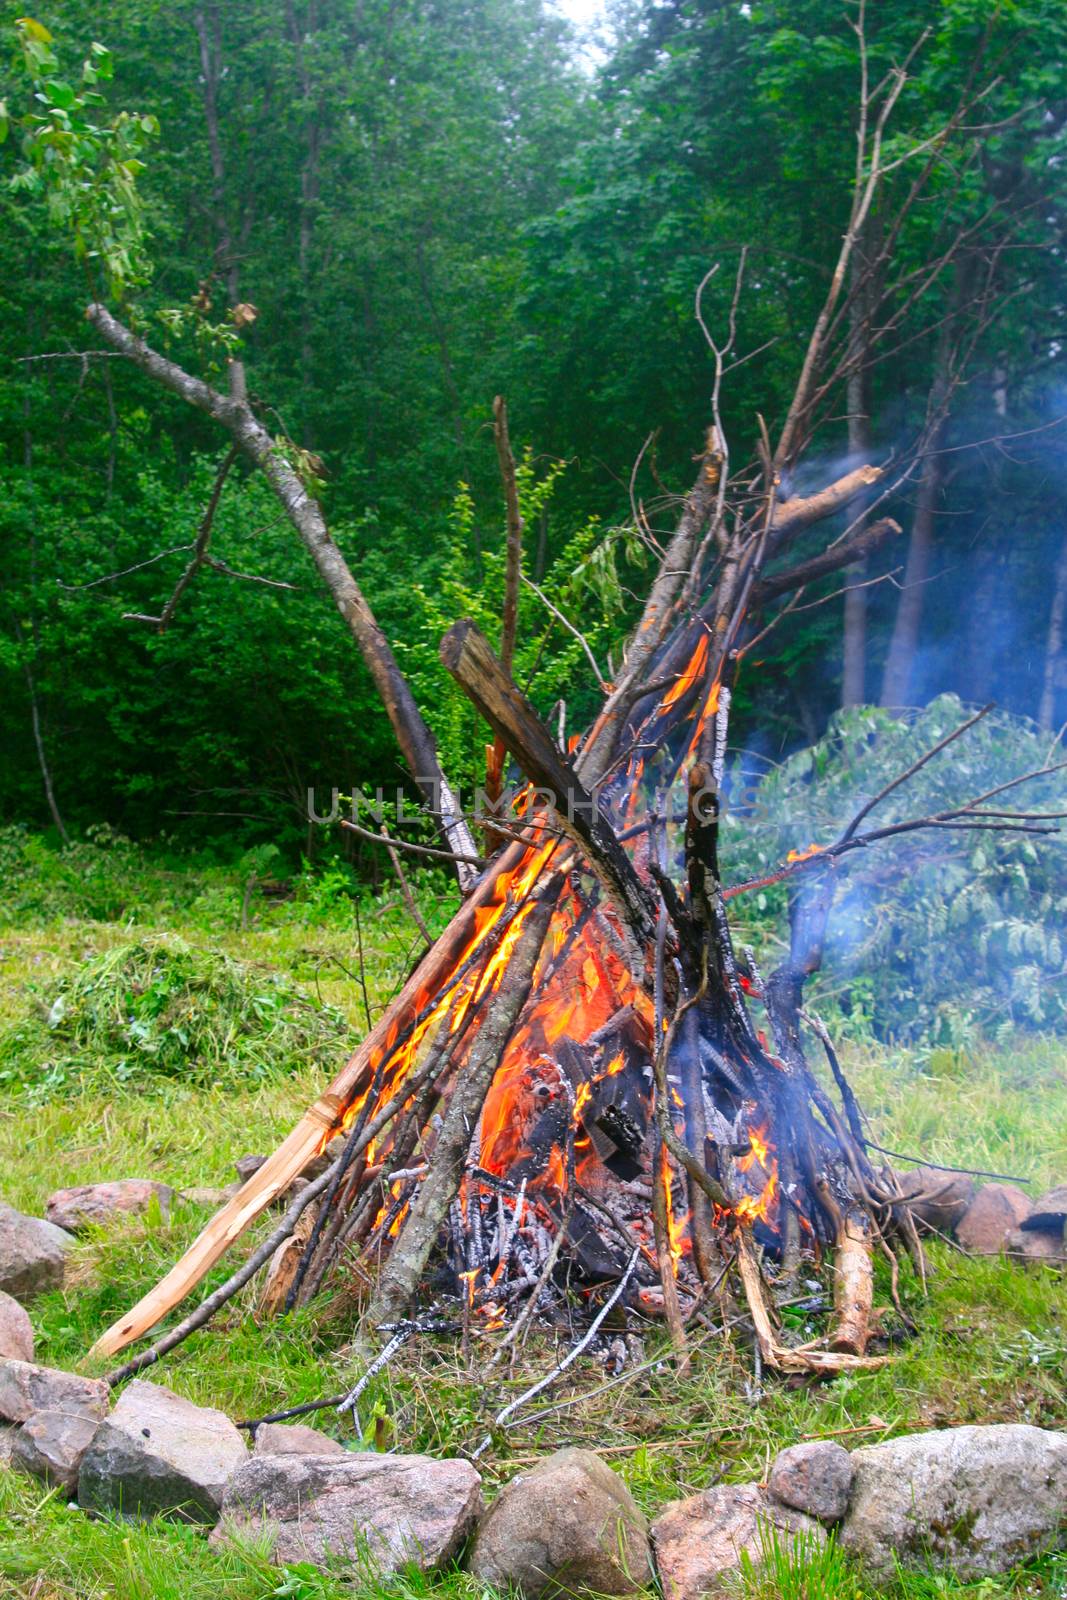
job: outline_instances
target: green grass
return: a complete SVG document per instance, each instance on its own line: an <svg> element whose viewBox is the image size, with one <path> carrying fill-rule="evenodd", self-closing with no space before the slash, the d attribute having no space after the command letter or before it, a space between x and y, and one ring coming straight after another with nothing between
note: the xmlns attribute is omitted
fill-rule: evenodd
<svg viewBox="0 0 1067 1600"><path fill-rule="evenodd" d="M262 991L328 1004L345 1022L330 1024L339 1055L366 1026L353 905L340 871L298 881L292 900L246 899L247 867L189 866L123 853L110 876L93 857L66 864L57 882L15 892L11 918L0 930L0 1067L12 1071L0 1102L0 1194L32 1213L54 1187L108 1177L152 1176L182 1187L228 1184L238 1155L272 1149L321 1087L334 1062L312 1023L306 1036L277 1035L273 1009L255 1047L224 1045L231 1012ZM717 1482L763 1478L777 1449L800 1438L833 1436L852 1446L927 1427L1004 1420L1066 1425L1067 1298L1062 1277L993 1260L970 1260L935 1242L928 1295L906 1270L901 1289L920 1332L897 1346L890 1367L813 1386L766 1381L754 1395L750 1354L741 1345L698 1332L689 1372L678 1374L655 1323L643 1332L644 1372L634 1363L613 1388L595 1359L580 1360L480 1461L489 1490L536 1457L569 1443L603 1450L647 1512ZM929 1158L1032 1176L1037 1188L1067 1173L1067 1047L1032 1035L1009 1049L887 1055L873 1046L848 1046L846 1065L882 1143ZM258 1552L215 1552L194 1529L92 1523L29 1481L0 1473L0 1595L26 1600L200 1600L330 1600L352 1589L308 1571L281 1575ZM361 1366L352 1300L340 1293L289 1319L257 1320L253 1283L210 1328L175 1351L153 1376L192 1398L243 1418L333 1393ZM552 1364L550 1341L532 1342L514 1371L488 1367L489 1344L476 1338L467 1361L452 1340L413 1342L369 1388L363 1413L380 1444L444 1454L470 1450L497 1409ZM122 1006L76 1036L59 1037L44 1015L59 993L78 994L91 976L131 981L130 951L159 951L159 935L192 951L158 1014L207 975L224 989L197 1019L211 1066L198 1080L145 1069L124 1080L114 1064L127 1057ZM186 1201L166 1221L134 1219L80 1241L68 1287L33 1304L40 1360L74 1367L99 1333L160 1277L210 1215ZM780 1554L787 1567L747 1577L749 1599L851 1600L881 1591L900 1600L1067 1596L1067 1557L985 1585L957 1586L943 1576L909 1573L877 1592L838 1554ZM375 1015L404 977L415 946L414 929L389 885L380 901L362 908L367 999ZM482 1592L466 1575L359 1583L368 1598L464 1600ZM266 1218L208 1280L218 1282L271 1223ZM436 926L448 915L447 897L427 885L426 912Z"/></svg>

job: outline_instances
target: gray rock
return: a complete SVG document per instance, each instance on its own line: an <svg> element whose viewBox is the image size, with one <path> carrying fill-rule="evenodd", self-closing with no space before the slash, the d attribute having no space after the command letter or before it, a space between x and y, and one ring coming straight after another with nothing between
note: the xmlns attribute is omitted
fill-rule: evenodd
<svg viewBox="0 0 1067 1600"><path fill-rule="evenodd" d="M10 1465L72 1495L76 1492L81 1461L100 1424L100 1417L71 1409L62 1411L52 1410L37 1412L19 1429L13 1446Z"/></svg>
<svg viewBox="0 0 1067 1600"><path fill-rule="evenodd" d="M167 1184L145 1179L124 1179L76 1186L57 1190L46 1200L46 1218L50 1223L73 1234L90 1226L105 1226L124 1216L144 1215L156 1201L164 1221L168 1218L175 1191Z"/></svg>
<svg viewBox="0 0 1067 1600"><path fill-rule="evenodd" d="M1031 1210L1031 1204L1027 1196L1018 1188L1008 1184L988 1183L981 1187L957 1228L957 1241L967 1250L976 1254L996 1255L1002 1250L1006 1236L1028 1216Z"/></svg>
<svg viewBox="0 0 1067 1600"><path fill-rule="evenodd" d="M267 1157L260 1155L247 1155L238 1159L235 1166L239 1178L238 1189L242 1188L265 1164ZM297 1175L287 1187L276 1194L271 1203L275 1207L287 1206L307 1185L308 1181L305 1175ZM311 1168L316 1169L316 1175L327 1168L330 1162L322 1163L322 1157L313 1157L305 1173Z"/></svg>
<svg viewBox="0 0 1067 1600"><path fill-rule="evenodd" d="M703 1597L735 1596L742 1554L746 1553L755 1566L760 1565L770 1529L781 1544L801 1538L821 1545L827 1536L819 1523L773 1500L758 1484L720 1486L669 1505L652 1524L652 1538L665 1600L698 1600Z"/></svg>
<svg viewBox="0 0 1067 1600"><path fill-rule="evenodd" d="M342 1153L347 1141L347 1135L338 1135L331 1139L323 1151L311 1158L301 1171L300 1177L310 1182L322 1175Z"/></svg>
<svg viewBox="0 0 1067 1600"><path fill-rule="evenodd" d="M1047 1191L1034 1202L1032 1212L1020 1225L1023 1230L1031 1229L1063 1233L1064 1228L1067 1223L1067 1185L1059 1185Z"/></svg>
<svg viewBox="0 0 1067 1600"><path fill-rule="evenodd" d="M34 1334L30 1318L22 1305L10 1295L0 1291L0 1358L32 1362L34 1351Z"/></svg>
<svg viewBox="0 0 1067 1600"><path fill-rule="evenodd" d="M253 1451L254 1457L284 1455L328 1455L347 1454L343 1445L337 1440L313 1428L299 1423L280 1424L262 1423L256 1430Z"/></svg>
<svg viewBox="0 0 1067 1600"><path fill-rule="evenodd" d="M1067 1237L1063 1231L1036 1230L1026 1231L1021 1226L1007 1235L1004 1244L1005 1254L1014 1260L1031 1265L1067 1265Z"/></svg>
<svg viewBox="0 0 1067 1600"><path fill-rule="evenodd" d="M831 1439L799 1443L781 1451L773 1463L768 1481L769 1493L779 1502L828 1523L838 1522L846 1514L853 1475L850 1453Z"/></svg>
<svg viewBox="0 0 1067 1600"><path fill-rule="evenodd" d="M854 1480L849 1512L840 1530L840 1542L876 1573L891 1573L896 1557L902 1562L943 1561L965 1582L1009 1570L1029 1558L1064 1543L1067 1502L1067 1434L1024 1425L967 1426L910 1436L852 1452Z"/></svg>
<svg viewBox="0 0 1067 1600"><path fill-rule="evenodd" d="M339 1135L330 1141L325 1150L310 1158L294 1182L298 1184L301 1179L307 1182L319 1177L332 1163L342 1151L347 1141L345 1136ZM234 1166L242 1185L264 1165L267 1159L265 1155L249 1154L238 1158Z"/></svg>
<svg viewBox="0 0 1067 1600"><path fill-rule="evenodd" d="M201 1407L159 1385L134 1379L125 1389L110 1416L99 1427L83 1459L78 1484L78 1502L83 1509L143 1517L167 1513L189 1522L215 1523L228 1482L248 1456L246 1444L230 1420L218 1410Z"/></svg>
<svg viewBox="0 0 1067 1600"><path fill-rule="evenodd" d="M593 1452L574 1448L559 1451L512 1479L500 1493L478 1529L470 1561L471 1572L483 1582L502 1588L513 1587L531 1600L548 1593L629 1595L645 1589L651 1572L648 1524L623 1481Z"/></svg>
<svg viewBox="0 0 1067 1600"><path fill-rule="evenodd" d="M344 1558L359 1559L364 1547L385 1573L409 1561L429 1571L447 1562L457 1551L475 1521L481 1505L480 1476L469 1463L458 1460L434 1460L428 1457L346 1452L342 1455L268 1455L251 1458L235 1475L225 1496L220 1523L210 1536L213 1544L268 1535L272 1562L281 1565L305 1561L321 1567Z"/></svg>
<svg viewBox="0 0 1067 1600"><path fill-rule="evenodd" d="M43 1219L27 1216L6 1205L0 1204L0 1289L24 1303L45 1290L62 1287L65 1275L66 1254L73 1244L72 1236Z"/></svg>
<svg viewBox="0 0 1067 1600"><path fill-rule="evenodd" d="M10 1468L14 1445L19 1431L16 1426L0 1422L0 1469Z"/></svg>
<svg viewBox="0 0 1067 1600"><path fill-rule="evenodd" d="M17 1360L0 1360L0 1421L22 1424L40 1410L71 1411L94 1416L99 1420L107 1414L110 1392L106 1383L56 1369L52 1369Z"/></svg>
<svg viewBox="0 0 1067 1600"><path fill-rule="evenodd" d="M248 1181L265 1163L268 1158L264 1155L250 1154L238 1158L235 1164L235 1168L238 1178L242 1185Z"/></svg>
<svg viewBox="0 0 1067 1600"><path fill-rule="evenodd" d="M965 1214L976 1196L976 1185L967 1175L955 1174L924 1166L896 1175L902 1191L920 1231L931 1230L951 1235Z"/></svg>

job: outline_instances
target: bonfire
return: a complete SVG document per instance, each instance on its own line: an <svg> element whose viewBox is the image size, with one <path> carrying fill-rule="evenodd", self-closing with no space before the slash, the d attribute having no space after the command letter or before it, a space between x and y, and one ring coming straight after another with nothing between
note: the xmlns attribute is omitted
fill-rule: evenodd
<svg viewBox="0 0 1067 1600"><path fill-rule="evenodd" d="M737 1279L761 1364L784 1371L830 1373L885 1361L869 1353L874 1251L891 1262L893 1298L901 1253L924 1272L909 1196L875 1153L826 1029L804 1005L805 982L818 967L837 877L853 853L910 828L1050 830L1050 818L1005 809L1005 792L1037 774L1025 774L950 811L879 827L877 806L985 715L981 709L866 802L837 838L791 855L751 883L723 883L717 853L730 701L728 678L757 631L752 620L770 593L796 589L802 568L761 578L767 553L783 549L789 532L837 509L880 474L865 467L809 499L765 499L740 535L740 558L701 601L688 595L699 545L721 514L721 455L714 430L620 674L592 728L562 749L474 624L462 620L441 641L441 658L526 779L507 816L501 803L487 830L498 852L469 885L458 911L351 1061L161 1283L100 1339L95 1352L108 1355L142 1336L172 1309L261 1211L324 1154L329 1163L301 1189L273 1233L200 1308L112 1376L142 1370L202 1324L260 1268L268 1269L260 1309L278 1312L306 1302L338 1274L358 1291L365 1322L392 1350L419 1332L448 1329L496 1334L505 1348L532 1318L584 1317L588 1343L612 1306L665 1320L681 1360L689 1321ZM745 892L780 880L791 884L789 958L766 975L731 936L730 902ZM826 1337L805 1345L781 1337L774 1294L795 1291L800 1266L833 1262L834 1316ZM871 521L830 555L838 561L896 528ZM805 1033L826 1059L822 1077L810 1065Z"/></svg>

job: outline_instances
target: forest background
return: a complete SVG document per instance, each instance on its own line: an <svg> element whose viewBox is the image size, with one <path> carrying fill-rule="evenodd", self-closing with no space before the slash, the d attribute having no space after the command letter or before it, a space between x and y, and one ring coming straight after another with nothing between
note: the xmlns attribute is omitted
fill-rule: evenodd
<svg viewBox="0 0 1067 1600"><path fill-rule="evenodd" d="M242 0L242 4L68 0L36 9L73 74L95 39L110 47L108 101L159 119L140 185L154 274L139 307L153 341L210 376L221 358L206 330L226 318L241 338L253 403L319 485L332 532L368 595L440 744L444 769L468 786L484 775L484 735L436 660L440 632L464 612L497 628L503 585L504 516L491 425L493 395L507 395L524 499L526 571L516 672L545 713L565 697L569 728L580 728L599 696L587 654L544 602L576 623L609 676L648 574L642 538L670 527L709 419L710 355L693 308L698 283L706 322L726 326L741 249L747 261L723 416L736 461L757 449L757 417L778 424L840 244L854 168L859 61L854 6L833 1L619 3L595 67L565 20L539 0ZM203 570L164 631L152 625L185 562L221 458L211 424L105 352L84 321L89 276L41 201L16 185L0 187L0 439L5 483L0 512L0 818L243 851L270 842L290 861L323 848L307 817L307 796L406 781L372 683L304 553L262 481L234 472L218 509L212 550L231 568L275 579L277 588ZM887 509L903 527L862 570L815 585L737 676L731 739L755 773L822 735L841 704L921 705L944 693L999 704L1048 733L1067 718L1067 550L1062 266L1067 18L1057 0L879 0L865 18L873 73L916 51L895 120L905 141L946 124L977 67L992 86L890 247L894 270L922 268L922 294L902 290L882 313L894 322L860 388L839 395L788 493L835 477L862 442L868 458L904 457L926 430L924 456ZM341 843L362 871L377 871L382 854L350 837ZM26 93L16 65L3 64L12 101ZM862 248L882 249L876 211ZM948 418L929 430L951 377ZM19 7L1 7L8 39ZM0 160L17 172L13 139Z"/></svg>

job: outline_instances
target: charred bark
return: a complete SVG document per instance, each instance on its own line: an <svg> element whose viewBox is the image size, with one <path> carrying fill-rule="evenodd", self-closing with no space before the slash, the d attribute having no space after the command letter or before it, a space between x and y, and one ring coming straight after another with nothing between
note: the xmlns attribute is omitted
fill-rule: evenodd
<svg viewBox="0 0 1067 1600"><path fill-rule="evenodd" d="M438 1234L459 1188L475 1125L487 1093L517 1021L530 994L535 970L561 884L558 876L547 880L525 917L522 930L451 1097L418 1195L384 1266L368 1316L372 1327L394 1320L404 1312L417 1287Z"/></svg>
<svg viewBox="0 0 1067 1600"><path fill-rule="evenodd" d="M655 935L655 909L651 896L601 810L597 796L585 789L524 695L516 687L474 623L466 619L452 626L439 647L443 663L539 792L537 798L552 807L560 826L582 849L611 899L618 907L625 927L631 930L641 954L635 963L637 979Z"/></svg>

